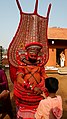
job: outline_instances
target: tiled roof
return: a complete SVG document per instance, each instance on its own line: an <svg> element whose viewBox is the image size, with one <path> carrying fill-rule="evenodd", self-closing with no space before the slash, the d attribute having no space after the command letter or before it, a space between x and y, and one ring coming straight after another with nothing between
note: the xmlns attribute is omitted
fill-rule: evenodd
<svg viewBox="0 0 67 119"><path fill-rule="evenodd" d="M48 28L48 39L54 39L63 40L67 40L67 28L63 28L51 27L53 28Z"/></svg>

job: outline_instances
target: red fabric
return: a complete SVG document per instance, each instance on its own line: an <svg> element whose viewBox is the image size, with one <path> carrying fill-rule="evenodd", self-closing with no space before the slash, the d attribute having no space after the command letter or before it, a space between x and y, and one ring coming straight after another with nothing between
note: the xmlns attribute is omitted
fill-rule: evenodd
<svg viewBox="0 0 67 119"><path fill-rule="evenodd" d="M39 94L40 95L35 94L38 93L34 90L36 86L37 88L41 89L40 90L45 92L46 96L48 96L48 94L46 90L44 84L45 86L45 81L43 76L42 75L42 70L44 72L45 71L43 67L42 68L38 66L21 66L19 67L17 72L19 72L17 74L21 73L23 77L21 77L25 79L23 80L26 81L27 81L28 78L28 77L26 77L28 73L29 74L32 75L30 77L33 77L33 83L32 89L29 87L28 86L29 82L31 85L32 83L30 78L29 78L28 82L29 81L27 85L27 83L23 85L18 84L15 80L14 84L14 94L16 102L17 105L20 106L24 107L28 109L28 108L31 109L37 108L38 105L40 100L44 98ZM36 81L37 79L37 77L34 78L33 76L34 76L36 75L33 75L37 73L39 73L40 79L39 83L38 81L37 83ZM24 76L23 74L24 72ZM26 80L25 77L26 78L27 78ZM34 79L36 78L36 80ZM36 84L34 83L36 82Z"/></svg>
<svg viewBox="0 0 67 119"><path fill-rule="evenodd" d="M29 90L23 89L25 88L19 85L15 82L14 87L14 97L15 95L16 104L19 106L25 107L27 110L28 108L31 109L37 108L38 105L40 100L42 99L42 96L38 95L35 95L37 94L32 91L33 90Z"/></svg>

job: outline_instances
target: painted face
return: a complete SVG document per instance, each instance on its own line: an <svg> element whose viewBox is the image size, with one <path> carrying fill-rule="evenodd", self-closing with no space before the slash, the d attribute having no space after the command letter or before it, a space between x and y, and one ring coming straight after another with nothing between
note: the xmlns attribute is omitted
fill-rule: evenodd
<svg viewBox="0 0 67 119"><path fill-rule="evenodd" d="M37 61L38 55L41 49L42 49L42 45L40 43L36 42L36 44L34 41L33 43L27 44L28 45L24 48L26 49L29 61L32 62L33 60L33 62Z"/></svg>
<svg viewBox="0 0 67 119"><path fill-rule="evenodd" d="M37 55L38 55L36 52L31 50L32 51L28 51L28 57L32 59L37 59Z"/></svg>

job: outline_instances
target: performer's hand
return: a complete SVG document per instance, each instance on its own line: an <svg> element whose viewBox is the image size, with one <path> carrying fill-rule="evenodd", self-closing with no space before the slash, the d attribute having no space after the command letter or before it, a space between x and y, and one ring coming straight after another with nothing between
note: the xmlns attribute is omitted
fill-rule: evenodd
<svg viewBox="0 0 67 119"><path fill-rule="evenodd" d="M36 95L40 95L42 92L40 88L36 87L35 86L34 91L36 94Z"/></svg>

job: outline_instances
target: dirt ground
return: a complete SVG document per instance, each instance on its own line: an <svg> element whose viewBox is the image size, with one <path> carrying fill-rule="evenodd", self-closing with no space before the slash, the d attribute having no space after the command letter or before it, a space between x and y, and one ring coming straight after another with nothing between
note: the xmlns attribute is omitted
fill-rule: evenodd
<svg viewBox="0 0 67 119"><path fill-rule="evenodd" d="M57 93L57 94L61 95L63 103L63 115L62 119L67 119L67 75L62 75L55 73L56 74L52 73L50 74L46 74L49 76L55 77L58 78L59 82L59 89ZM14 115L14 119L16 119L15 114L16 114L15 109L15 103L13 97L13 85L10 79L9 73L9 69L8 71L6 71L7 76L9 85L10 92L11 98L13 109ZM10 119L8 115L5 115L7 116L3 119Z"/></svg>

